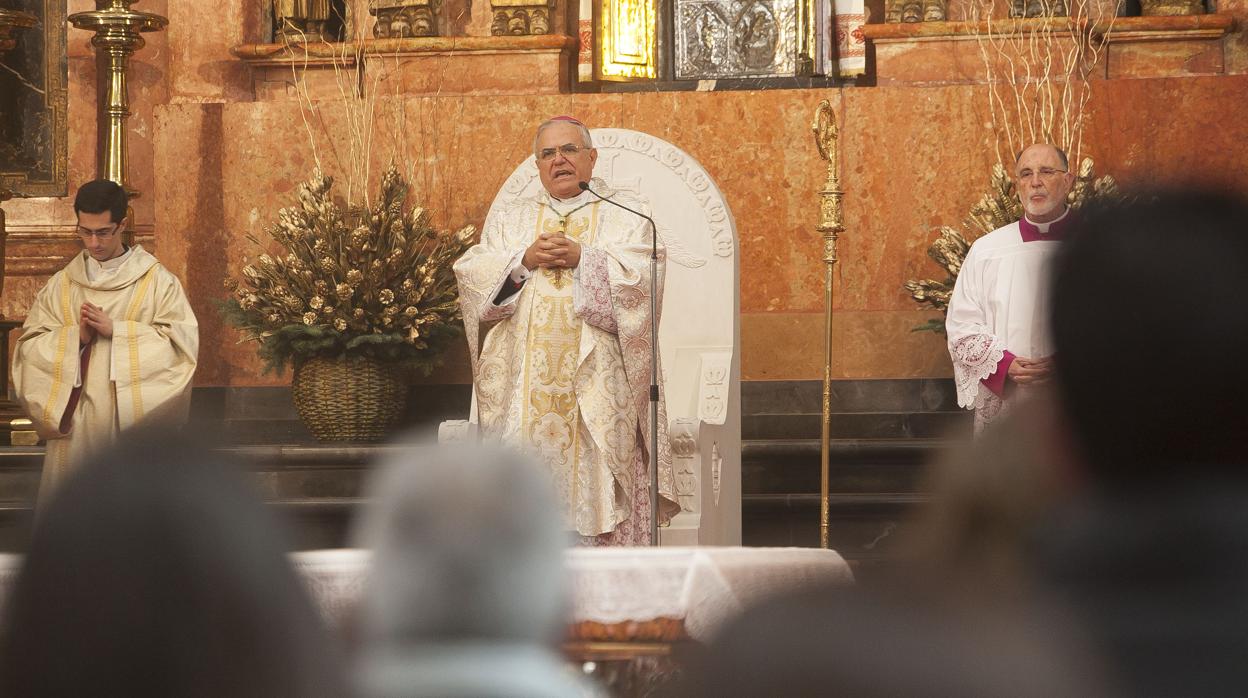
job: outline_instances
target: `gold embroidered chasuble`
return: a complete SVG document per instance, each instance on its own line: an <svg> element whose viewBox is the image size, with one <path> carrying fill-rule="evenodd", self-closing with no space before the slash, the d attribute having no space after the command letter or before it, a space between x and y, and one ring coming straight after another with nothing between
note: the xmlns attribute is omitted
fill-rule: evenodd
<svg viewBox="0 0 1248 698"><path fill-rule="evenodd" d="M83 251L44 285L31 307L16 346L12 371L17 397L48 445L38 498L43 501L72 469L93 453L112 444L120 432L148 419L184 420L198 351L198 324L178 279L140 246L134 246L114 273L91 275L87 264L99 266ZM100 306L113 321L113 338L99 337L80 351L89 354L85 376L80 374L79 315L84 301ZM80 382L81 393L73 414L69 417L67 434L59 431L75 385Z"/></svg>
<svg viewBox="0 0 1248 698"><path fill-rule="evenodd" d="M562 202L543 194L499 207L484 226L481 241L455 264L474 371L480 427L485 437L528 450L549 466L563 505L567 526L583 536L602 536L607 543L648 543L649 333L649 234L643 220L607 204L596 204L587 194ZM514 297L494 303L499 291L527 248L541 232L562 232L582 244L582 260L576 270L535 270ZM679 509L672 492L670 451L667 447L666 416L660 403L660 521L668 520ZM623 204L639 208L639 202L616 195Z"/></svg>

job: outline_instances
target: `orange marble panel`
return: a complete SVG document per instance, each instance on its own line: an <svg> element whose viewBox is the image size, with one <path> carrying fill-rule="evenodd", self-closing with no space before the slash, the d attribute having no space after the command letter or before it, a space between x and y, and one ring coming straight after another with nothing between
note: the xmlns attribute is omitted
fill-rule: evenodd
<svg viewBox="0 0 1248 698"><path fill-rule="evenodd" d="M11 319L24 319L32 302L47 279L38 277L22 276L7 276L5 280L3 297L0 301L0 316Z"/></svg>
<svg viewBox="0 0 1248 698"><path fill-rule="evenodd" d="M997 22L942 22L903 24L878 24L865 26L862 31L875 48L877 84L883 86L904 84L921 85L979 84L986 81L985 57L992 57L994 74L1027 76L1030 65L1038 62L1034 53L1036 46L1046 46L1051 35L1056 61L1071 50L1073 45L1067 20L1028 19ZM1223 37L1234 22L1229 13L1178 17L1129 17L1095 23L1097 35L1108 32L1108 60L1121 63L1117 77L1155 77L1222 73L1221 53ZM1096 77L1106 77L1106 56L1101 56L1091 74ZM990 31L1002 37L997 46L984 47L982 38Z"/></svg>
<svg viewBox="0 0 1248 698"><path fill-rule="evenodd" d="M249 250L244 235L261 231L316 163L338 176L337 191L360 193L365 174L350 164L369 162L369 187L392 158L413 182L413 199L430 208L439 227L479 224L504 177L527 155L532 125L547 115L572 112L592 125L641 129L678 144L701 162L722 189L739 227L742 281L743 349L750 378L776 378L773 362L791 356L783 376L817 378L822 346L816 326L824 296L819 236L813 230L824 171L809 140L809 119L819 98L832 98L842 117L846 232L842 236L834 289L838 317L848 317L843 335L846 377L942 376L941 355L907 332L927 315L916 309L901 285L909 278L939 275L939 268L924 255L938 225L957 224L982 191L992 159L985 95L981 87L895 88L804 91L416 98L379 100L370 159L353 158L346 128L350 114L331 102L304 113L293 103L246 103L221 106L219 127L182 112L201 106L173 105L162 111L160 125L163 156L160 235L203 249L227 249L187 282L193 296L218 297L220 269L238 269ZM1248 96L1248 77L1212 77L1100 82L1089 116L1088 153L1126 185L1203 178L1226 188L1248 189L1248 173L1237 166L1248 150L1248 125L1223 118L1223 106ZM241 348L227 329L216 340L217 368L206 368L205 379L233 384L284 382L284 378L260 376L251 346ZM180 167L190 152L196 161L214 157L219 148L219 171ZM177 242L161 252L174 265ZM876 345L902 347L891 354L870 350Z"/></svg>
<svg viewBox="0 0 1248 698"><path fill-rule="evenodd" d="M505 95L526 95L557 94L564 90L572 54L570 49L550 49L542 51L491 53L476 52L460 54L453 52L396 57L370 56L366 70L379 70L380 74L375 85L380 94Z"/></svg>
<svg viewBox="0 0 1248 698"><path fill-rule="evenodd" d="M222 189L225 179L222 144L225 138L222 104L184 104L164 105L157 110L158 149L163 155L156 160L156 186L154 196L161 218L159 257L163 265L178 276L187 292L200 326L201 347L197 378L200 384L229 384L230 375L218 347L227 341L237 341L234 332L225 327L216 305L216 300L223 295L222 281L229 270L227 250L237 247L240 241L227 227L224 212L227 200Z"/></svg>
<svg viewBox="0 0 1248 698"><path fill-rule="evenodd" d="M1096 95L1090 127L1085 139L1093 144L1100 169L1114 174L1121 184L1129 187L1202 186L1241 194L1248 193L1248 168L1243 164L1248 158L1248 120L1228 117L1232 105L1248 103L1248 76L1232 76L1109 81Z"/></svg>
<svg viewBox="0 0 1248 698"><path fill-rule="evenodd" d="M172 49L169 59L169 88L172 101L229 101L250 100L252 96L251 78L246 68L230 53L229 48L238 44L268 41L269 37L262 35L270 28L264 14L269 2L214 2L212 12L206 12L203 4L191 2L172 2L168 9L169 27L167 31Z"/></svg>
<svg viewBox="0 0 1248 698"><path fill-rule="evenodd" d="M741 311L814 308L823 302L822 240L814 229L819 213L816 192L823 183L825 171L816 155L809 129L812 116L821 98L828 97L839 103L838 92L769 92L653 93L622 95L617 113L603 115L594 123L646 131L674 143L695 157L717 183L734 217L738 230L742 276L751 280L742 287Z"/></svg>
<svg viewBox="0 0 1248 698"><path fill-rule="evenodd" d="M973 36L954 36L950 37L926 37L911 39L881 39L874 41L876 60L877 84L881 86L910 85L948 85L985 83L985 72L982 43ZM1020 76L1028 64L1023 58L1029 46L1007 46L1006 51L1007 59L995 58L994 67L999 73L1009 70L1013 65ZM1055 39L1055 57L1070 51L1074 41L1064 38ZM1097 77L1102 77L1104 73L1103 60L1091 73Z"/></svg>
<svg viewBox="0 0 1248 698"><path fill-rule="evenodd" d="M246 66L250 73L255 99L259 101L294 101L317 102L325 100L341 100L344 92L352 90L357 79L353 61L343 62L324 60L320 69L293 71L290 65L256 65Z"/></svg>
<svg viewBox="0 0 1248 698"><path fill-rule="evenodd" d="M833 322L833 377L837 379L947 377L953 374L943 335L928 331L914 332L914 328L939 314L920 311L892 311L860 312L835 312ZM820 379L823 375L824 317L822 313L748 313L741 316L742 356L742 378L746 380Z"/></svg>
<svg viewBox="0 0 1248 698"><path fill-rule="evenodd" d="M987 185L991 163L995 160L986 92L980 88L881 89L846 92L844 161L841 186L846 190L846 230L841 239L840 263L837 272L837 307L849 310L898 310L915 308L902 284L910 278L934 276L941 270L924 254L940 225L958 225ZM799 309L821 308L821 302Z"/></svg>
<svg viewBox="0 0 1248 698"><path fill-rule="evenodd" d="M303 100L308 101L341 100L346 92L362 90L364 94L391 97L427 95L530 95L557 94L567 91L567 79L576 44L574 38L558 35L511 37L427 37L362 41L355 44L315 44L293 47L276 44L251 44L234 46L232 53L250 66L256 97L262 101ZM365 55L363 68L357 65L356 50Z"/></svg>
<svg viewBox="0 0 1248 698"><path fill-rule="evenodd" d="M1223 42L1221 38L1198 41L1181 39L1165 41L1154 40L1142 41L1115 41L1110 45L1108 53L1108 76L1112 78L1132 78L1165 77L1184 75L1216 75L1224 72Z"/></svg>

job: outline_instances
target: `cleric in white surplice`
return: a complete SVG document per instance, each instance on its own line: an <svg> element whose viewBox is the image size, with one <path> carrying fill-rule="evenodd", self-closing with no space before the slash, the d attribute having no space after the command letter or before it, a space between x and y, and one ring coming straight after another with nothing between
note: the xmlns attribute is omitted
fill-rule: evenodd
<svg viewBox="0 0 1248 698"><path fill-rule="evenodd" d="M1022 150L1015 164L1016 190L1024 210L1023 218L985 235L974 242L962 266L948 308L946 328L960 407L976 409L976 433L998 416L1016 391L1022 391L1050 380L1052 345L1048 324L1048 267L1073 217L1066 200L1074 181L1065 152L1050 144L1037 144Z"/></svg>

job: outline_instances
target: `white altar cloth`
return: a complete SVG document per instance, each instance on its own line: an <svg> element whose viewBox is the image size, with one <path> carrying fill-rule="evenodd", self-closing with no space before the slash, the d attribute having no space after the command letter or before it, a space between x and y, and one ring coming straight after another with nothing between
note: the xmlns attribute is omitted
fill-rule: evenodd
<svg viewBox="0 0 1248 698"><path fill-rule="evenodd" d="M571 623L592 622L608 624L669 619L682 620L687 634L695 640L707 641L722 624L744 609L770 596L821 585L852 585L853 573L839 554L830 550L801 548L678 547L674 548L573 548L565 552L571 595ZM365 591L371 552L358 549L333 549L291 553L292 566L306 582L316 604L331 623L340 624ZM0 603L8 597L20 567L21 556L0 554Z"/></svg>
<svg viewBox="0 0 1248 698"><path fill-rule="evenodd" d="M824 584L851 584L854 578L848 566L836 551L804 548L681 547L673 548L588 548L567 550L565 560L572 584L572 623L589 621L607 624L663 618L682 619L689 636L696 640L708 640L724 621L731 619L745 608L774 595Z"/></svg>
<svg viewBox="0 0 1248 698"><path fill-rule="evenodd" d="M851 584L854 578L847 564L836 551L802 548L679 547L675 548L573 548L565 552L571 595L570 623L593 622L611 624L633 621L643 622L662 618L682 620L691 639L708 640L722 623L749 606L769 596L819 585ZM339 549L298 552L290 555L296 569L306 581L319 607L332 622L340 621L364 591L370 555L367 550Z"/></svg>

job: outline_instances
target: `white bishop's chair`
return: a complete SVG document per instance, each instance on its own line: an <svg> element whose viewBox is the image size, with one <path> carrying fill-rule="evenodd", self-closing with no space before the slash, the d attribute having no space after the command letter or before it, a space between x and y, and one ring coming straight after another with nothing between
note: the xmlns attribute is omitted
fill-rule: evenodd
<svg viewBox="0 0 1248 698"><path fill-rule="evenodd" d="M677 494L683 511L659 532L661 545L741 545L741 453L738 244L734 220L718 188L698 162L679 148L654 136L632 130L605 128L590 131L599 155L594 174L616 190L630 191L649 204L668 254L659 338ZM511 198L539 193L541 185L532 155L515 169L494 200L491 210ZM444 422L443 440L453 440L472 429L466 421Z"/></svg>

